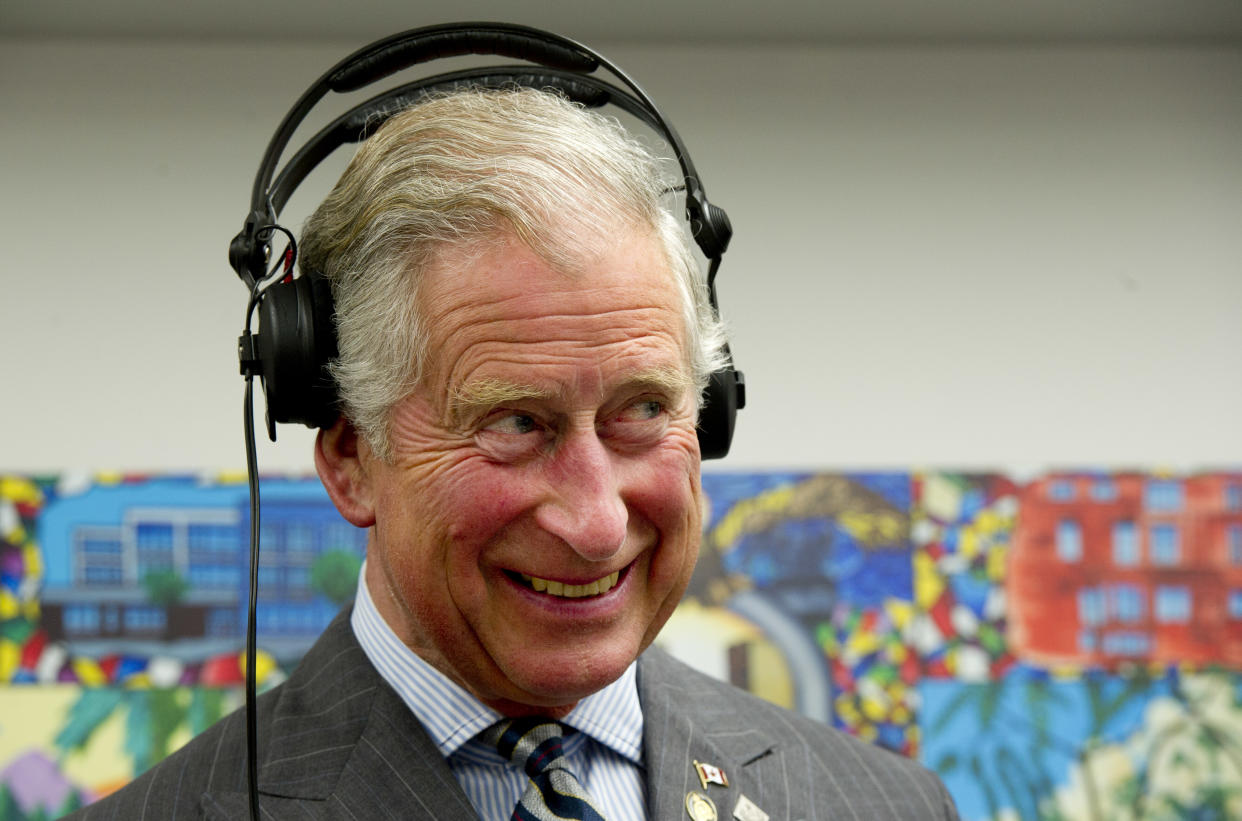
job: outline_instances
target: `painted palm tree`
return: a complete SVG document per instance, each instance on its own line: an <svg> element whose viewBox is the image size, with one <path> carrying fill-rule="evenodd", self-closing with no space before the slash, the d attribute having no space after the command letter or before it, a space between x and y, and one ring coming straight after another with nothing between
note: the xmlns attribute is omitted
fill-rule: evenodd
<svg viewBox="0 0 1242 821"><path fill-rule="evenodd" d="M173 737L186 729L193 735L205 730L236 704L237 696L229 691L210 688L130 689L114 687L84 688L79 697L66 714L64 723L53 742L62 758L70 752L85 748L100 727L117 715L124 716L125 736L125 751L131 758L135 777L173 752Z"/></svg>

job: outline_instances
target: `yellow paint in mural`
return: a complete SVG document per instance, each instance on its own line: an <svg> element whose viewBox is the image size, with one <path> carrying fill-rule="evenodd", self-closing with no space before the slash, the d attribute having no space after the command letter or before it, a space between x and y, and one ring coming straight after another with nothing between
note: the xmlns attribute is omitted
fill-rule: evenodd
<svg viewBox="0 0 1242 821"><path fill-rule="evenodd" d="M905 535L904 522L901 517L891 513L871 513L856 511L843 511L836 519L838 525L848 532L858 541L867 544L893 544L901 541Z"/></svg>
<svg viewBox="0 0 1242 821"><path fill-rule="evenodd" d="M107 678L101 668L94 660L83 657L75 657L70 663L79 683L85 686L101 686L107 684Z"/></svg>
<svg viewBox="0 0 1242 821"><path fill-rule="evenodd" d="M749 659L749 678L747 689L752 693L772 703L790 708L794 708L794 681L783 655L777 647L765 640L749 642L746 646Z"/></svg>
<svg viewBox="0 0 1242 821"><path fill-rule="evenodd" d="M988 552L987 563L987 579L994 581L999 581L1005 578L1006 561L1008 552L1004 546L995 546Z"/></svg>
<svg viewBox="0 0 1242 821"><path fill-rule="evenodd" d="M1074 681L1080 679L1082 675L1082 670L1078 665L1065 664L1054 666L1050 668L1049 673L1054 680L1063 681Z"/></svg>
<svg viewBox="0 0 1242 821"><path fill-rule="evenodd" d="M36 577L34 578L42 577L44 572L44 566L41 552L37 544L33 543L26 543L23 547L23 555L26 573L27 578Z"/></svg>
<svg viewBox="0 0 1242 821"><path fill-rule="evenodd" d="M8 639L0 639L0 682L10 682L20 663L21 651L16 643ZM7 706L5 712L9 712Z"/></svg>
<svg viewBox="0 0 1242 821"><path fill-rule="evenodd" d="M17 617L20 612L18 599L12 593L5 589L0 589L0 620L9 620Z"/></svg>
<svg viewBox="0 0 1242 821"><path fill-rule="evenodd" d="M895 627L903 632L914 618L914 606L912 602L899 599L889 598L884 602L886 612Z"/></svg>
<svg viewBox="0 0 1242 821"><path fill-rule="evenodd" d="M115 485L120 484L123 480L124 474L118 471L104 471L96 474L95 479L96 483L103 485Z"/></svg>
<svg viewBox="0 0 1242 821"><path fill-rule="evenodd" d="M255 673L257 682L263 682L277 669L277 665L273 657L268 653L260 649L256 650L256 666ZM238 665L243 677L246 673L246 654L243 652L238 655Z"/></svg>
<svg viewBox="0 0 1242 821"><path fill-rule="evenodd" d="M723 518L712 532L712 541L719 549L734 544L746 531L746 521L757 513L778 513L786 509L794 496L794 486L786 485L765 492L753 497L739 501Z"/></svg>
<svg viewBox="0 0 1242 821"><path fill-rule="evenodd" d="M746 659L746 681L740 683L753 693L773 703L790 708L794 706L794 677L783 654L756 625L739 615L723 608L705 605L693 600L686 600L679 605L657 639L659 646L701 671L726 681L733 672L730 668L730 653L741 651Z"/></svg>
<svg viewBox="0 0 1242 821"><path fill-rule="evenodd" d="M17 503L21 503L38 505L42 504L43 496L37 485L33 482L25 478L10 476L0 476L0 498Z"/></svg>
<svg viewBox="0 0 1242 821"><path fill-rule="evenodd" d="M854 659L860 659L880 649L881 644L879 636L873 632L858 630L848 637L845 646L845 655Z"/></svg>
<svg viewBox="0 0 1242 821"><path fill-rule="evenodd" d="M979 553L980 545L980 540L979 535L973 527L966 527L961 530L959 536L958 549L958 553L967 558L972 559Z"/></svg>
<svg viewBox="0 0 1242 821"><path fill-rule="evenodd" d="M222 471L215 477L220 484L240 484L246 482L248 478L246 472L232 471Z"/></svg>
<svg viewBox="0 0 1242 821"><path fill-rule="evenodd" d="M876 699L870 698L864 698L862 701L862 712L870 721L875 722L883 720L887 713L887 709L888 705Z"/></svg>
<svg viewBox="0 0 1242 821"><path fill-rule="evenodd" d="M933 560L926 551L920 550L915 552L913 559L915 604L925 609L933 606L945 589L945 581L936 568Z"/></svg>
<svg viewBox="0 0 1242 821"><path fill-rule="evenodd" d="M982 533L990 535L1007 528L1008 524L1005 517L1003 517L995 511L989 509L981 510L977 516L974 523L975 527Z"/></svg>

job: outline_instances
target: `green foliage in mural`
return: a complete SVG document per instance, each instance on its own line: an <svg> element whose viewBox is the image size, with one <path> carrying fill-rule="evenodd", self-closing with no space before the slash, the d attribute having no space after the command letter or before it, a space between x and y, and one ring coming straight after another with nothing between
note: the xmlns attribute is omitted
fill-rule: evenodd
<svg viewBox="0 0 1242 821"><path fill-rule="evenodd" d="M311 568L311 586L314 591L324 596L338 607L343 606L354 598L361 561L356 554L339 550L325 552L316 558Z"/></svg>
<svg viewBox="0 0 1242 821"><path fill-rule="evenodd" d="M166 757L172 750L172 740L182 729L197 734L213 724L231 707L226 691L206 688L179 688L134 690L114 688L91 688L83 690L68 712L64 724L54 740L62 755L74 750L84 748L94 733L115 714L124 714L125 751L131 757L135 776Z"/></svg>
<svg viewBox="0 0 1242 821"><path fill-rule="evenodd" d="M189 588L189 582L174 570L157 570L149 573L143 577L142 584L150 603L165 607L169 607L179 604L184 598Z"/></svg>

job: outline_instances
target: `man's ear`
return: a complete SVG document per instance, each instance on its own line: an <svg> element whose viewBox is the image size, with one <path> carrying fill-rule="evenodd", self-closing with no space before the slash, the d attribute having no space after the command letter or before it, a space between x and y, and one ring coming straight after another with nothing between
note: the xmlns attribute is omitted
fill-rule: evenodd
<svg viewBox="0 0 1242 821"><path fill-rule="evenodd" d="M322 482L335 506L345 519L355 526L365 528L374 525L375 516L369 476L364 461L369 454L366 443L362 442L351 423L342 416L331 427L318 430L315 446L315 465Z"/></svg>

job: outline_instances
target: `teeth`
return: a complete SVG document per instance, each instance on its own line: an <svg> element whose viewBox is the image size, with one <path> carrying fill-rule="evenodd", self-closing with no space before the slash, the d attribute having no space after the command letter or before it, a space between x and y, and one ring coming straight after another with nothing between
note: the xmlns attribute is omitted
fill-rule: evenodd
<svg viewBox="0 0 1242 821"><path fill-rule="evenodd" d="M583 585L572 585L553 580L548 580L530 576L526 574L520 574L521 578L537 592L545 592L550 595L568 598L577 598L597 595L605 593L617 584L619 577L619 570L607 576Z"/></svg>

